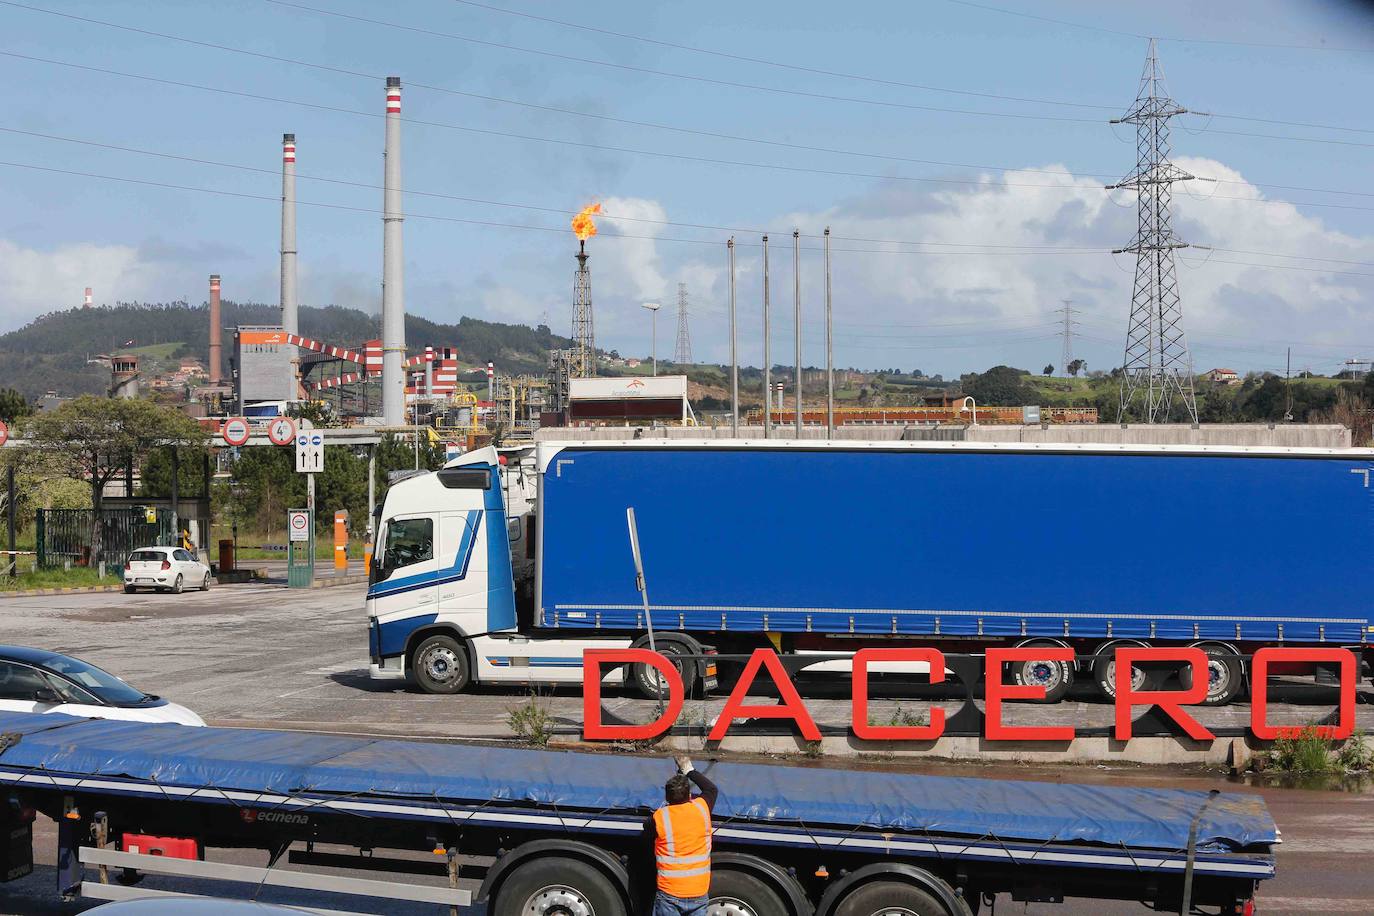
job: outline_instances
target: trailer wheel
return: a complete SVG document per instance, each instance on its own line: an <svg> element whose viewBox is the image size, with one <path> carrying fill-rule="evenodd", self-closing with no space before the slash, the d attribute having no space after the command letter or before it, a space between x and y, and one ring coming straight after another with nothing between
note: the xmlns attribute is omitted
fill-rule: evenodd
<svg viewBox="0 0 1374 916"><path fill-rule="evenodd" d="M1046 692L1044 699L1037 702L1050 703L1057 703L1066 696L1073 683L1074 671L1072 662L1041 660L1022 661L1009 664L1014 682L1021 686L1037 686L1044 687ZM1044 641L1026 643L1023 648L1061 648L1059 645Z"/></svg>
<svg viewBox="0 0 1374 916"><path fill-rule="evenodd" d="M656 636L655 643L658 653L668 659L676 669L683 683L685 696L691 696L693 692L696 667L694 662L683 657L692 654L700 654L700 649L688 645L677 638ZM643 697L654 700L667 696L667 685L663 683L657 669L645 664L634 664L630 666L629 679L630 685ZM646 638L636 642L635 648L647 648L648 643Z"/></svg>
<svg viewBox="0 0 1374 916"><path fill-rule="evenodd" d="M1242 660L1226 646L1215 644L1198 645L1206 653L1208 660L1208 691L1200 706L1218 706L1227 705L1239 696L1244 686L1244 673ZM1192 687L1192 667L1188 666L1180 671L1180 684L1186 690Z"/></svg>
<svg viewBox="0 0 1374 916"><path fill-rule="evenodd" d="M1115 650L1120 647L1148 647L1143 643L1131 641L1112 644L1101 649L1093 665L1093 676L1100 693L1109 700L1116 700L1116 671ZM1131 688L1137 691L1147 689L1151 680L1147 671L1133 665L1131 672Z"/></svg>
<svg viewBox="0 0 1374 916"><path fill-rule="evenodd" d="M424 640L414 652L412 666L415 682L424 692L435 694L453 694L461 692L468 685L471 675L471 669L465 648L455 639L446 635L435 635Z"/></svg>
<svg viewBox="0 0 1374 916"><path fill-rule="evenodd" d="M554 857L532 859L521 865L503 882L498 892L493 911L494 916L628 916L625 904L615 884L596 867L576 859Z"/></svg>
<svg viewBox="0 0 1374 916"><path fill-rule="evenodd" d="M779 895L767 883L752 875L732 869L712 869L707 916L791 916L790 911Z"/></svg>
<svg viewBox="0 0 1374 916"><path fill-rule="evenodd" d="M909 884L891 881L876 881L862 885L844 897L834 911L835 916L956 916L935 898L926 892Z"/></svg>

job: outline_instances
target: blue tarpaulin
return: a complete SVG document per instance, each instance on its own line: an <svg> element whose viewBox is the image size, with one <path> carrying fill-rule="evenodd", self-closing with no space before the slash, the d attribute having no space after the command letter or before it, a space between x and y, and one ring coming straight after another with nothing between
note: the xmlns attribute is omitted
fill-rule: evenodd
<svg viewBox="0 0 1374 916"><path fill-rule="evenodd" d="M663 783L674 770L664 759L339 737L292 732L205 728L80 719L63 716L0 713L0 733L18 733L21 740L0 755L0 770L35 770L86 777L125 777L167 785L288 794L305 793L437 800L458 804L493 802L610 814L641 814L661 804ZM718 763L701 767L720 788L716 821L754 820L822 828L865 829L1011 841L1083 843L1156 850L1185 849L1192 819L1208 800L1206 792L884 773L767 765ZM1275 843L1276 826L1258 795L1222 794L1208 803L1198 829L1198 848L1224 852Z"/></svg>
<svg viewBox="0 0 1374 916"><path fill-rule="evenodd" d="M245 729L199 728L0 712L0 733L17 733L23 737L0 756L0 770L41 770L56 775L129 777L169 786L211 787L243 791L437 799L444 802L552 806L567 811L638 815L661 804L664 780L674 771L665 759L367 739ZM912 775L750 764L717 764L702 767L721 789L716 821L755 820L822 828L856 828L1035 842L1078 842L1161 850L1186 848L1191 820L1208 799L1207 792ZM1238 850L1276 842L1274 822L1258 795L1224 794L1209 803L1198 829L1198 847L1213 850Z"/></svg>

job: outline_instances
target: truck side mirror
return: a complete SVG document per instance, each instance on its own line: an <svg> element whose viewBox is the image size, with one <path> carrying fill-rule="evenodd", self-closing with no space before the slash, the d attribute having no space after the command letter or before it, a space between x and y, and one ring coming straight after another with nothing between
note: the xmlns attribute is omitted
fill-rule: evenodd
<svg viewBox="0 0 1374 916"><path fill-rule="evenodd" d="M39 703L46 704L61 704L63 700L56 690L46 685L35 690L34 695L34 700Z"/></svg>

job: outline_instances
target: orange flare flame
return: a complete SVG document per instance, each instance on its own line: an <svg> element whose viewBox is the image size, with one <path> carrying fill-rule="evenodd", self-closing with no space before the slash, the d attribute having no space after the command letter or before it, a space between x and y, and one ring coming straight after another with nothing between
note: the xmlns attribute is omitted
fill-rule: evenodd
<svg viewBox="0 0 1374 916"><path fill-rule="evenodd" d="M597 228L591 215L601 213L601 205L597 203L583 208L571 221L572 228L578 240L583 241L597 234Z"/></svg>

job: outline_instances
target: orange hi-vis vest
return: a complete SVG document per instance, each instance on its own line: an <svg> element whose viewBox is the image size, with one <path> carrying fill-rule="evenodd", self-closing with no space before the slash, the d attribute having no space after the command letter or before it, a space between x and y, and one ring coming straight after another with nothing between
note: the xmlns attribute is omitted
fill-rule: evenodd
<svg viewBox="0 0 1374 916"><path fill-rule="evenodd" d="M695 796L690 802L660 807L653 815L656 830L655 847L658 889L674 897L685 899L706 896L710 885L710 859L712 843L712 831L710 811L704 799Z"/></svg>

